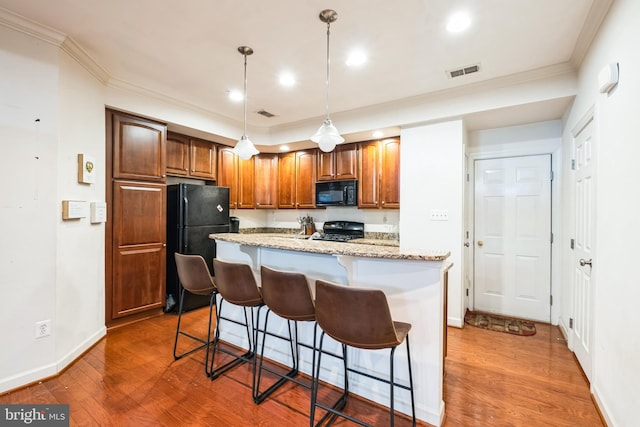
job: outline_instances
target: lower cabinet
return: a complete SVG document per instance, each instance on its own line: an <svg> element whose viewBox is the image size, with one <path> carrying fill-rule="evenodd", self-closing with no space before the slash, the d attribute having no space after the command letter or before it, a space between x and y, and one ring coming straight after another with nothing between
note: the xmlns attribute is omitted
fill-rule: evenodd
<svg viewBox="0 0 640 427"><path fill-rule="evenodd" d="M113 181L113 211L112 280L111 295L107 295L107 306L112 305L108 311L112 320L164 307L165 301L166 228L165 224L166 202L166 188L164 184L122 181Z"/></svg>

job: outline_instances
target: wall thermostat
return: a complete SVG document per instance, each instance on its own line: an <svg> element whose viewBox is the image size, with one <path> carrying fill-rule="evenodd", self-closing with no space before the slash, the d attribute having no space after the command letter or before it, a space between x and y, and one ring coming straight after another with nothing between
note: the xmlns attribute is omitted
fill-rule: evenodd
<svg viewBox="0 0 640 427"><path fill-rule="evenodd" d="M616 86L618 82L619 72L619 66L617 62L613 62L606 65L600 72L598 76L599 91L602 93L608 93Z"/></svg>

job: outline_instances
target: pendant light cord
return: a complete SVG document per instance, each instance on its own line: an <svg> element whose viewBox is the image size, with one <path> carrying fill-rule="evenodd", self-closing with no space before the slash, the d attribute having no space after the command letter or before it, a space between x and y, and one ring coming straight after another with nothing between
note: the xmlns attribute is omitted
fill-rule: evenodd
<svg viewBox="0 0 640 427"><path fill-rule="evenodd" d="M247 53L245 52L243 56L244 56L244 102L243 125L244 123L243 132L243 138L246 139L247 115Z"/></svg>
<svg viewBox="0 0 640 427"><path fill-rule="evenodd" d="M326 68L327 66L326 73L326 118L329 122L330 119L329 114L329 99L330 77L330 46L329 42L330 36L330 22L327 22L327 37Z"/></svg>

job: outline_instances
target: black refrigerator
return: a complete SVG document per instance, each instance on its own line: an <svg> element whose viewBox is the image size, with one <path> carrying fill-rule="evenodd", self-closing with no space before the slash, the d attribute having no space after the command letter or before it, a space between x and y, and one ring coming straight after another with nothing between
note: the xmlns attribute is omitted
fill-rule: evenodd
<svg viewBox="0 0 640 427"><path fill-rule="evenodd" d="M166 291L167 297L165 312L178 310L180 301L181 285L179 281L176 267L174 253L202 255L206 262L213 276L213 259L216 254L215 241L208 237L213 233L224 233L229 232L229 187L223 187L181 183L167 186L167 234ZM186 292L182 310L192 310L209 304L209 297L194 295Z"/></svg>

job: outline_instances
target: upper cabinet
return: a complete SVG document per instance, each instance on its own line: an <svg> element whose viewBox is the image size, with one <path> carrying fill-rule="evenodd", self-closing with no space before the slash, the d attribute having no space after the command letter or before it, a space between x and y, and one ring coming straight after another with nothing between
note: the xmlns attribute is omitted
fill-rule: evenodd
<svg viewBox="0 0 640 427"><path fill-rule="evenodd" d="M255 168L255 207L259 209L273 209L277 208L278 183L278 154L272 153L261 153L254 156Z"/></svg>
<svg viewBox="0 0 640 427"><path fill-rule="evenodd" d="M317 158L315 149L309 149L279 155L278 170L278 208L293 208L308 209L315 208L315 190L316 164Z"/></svg>
<svg viewBox="0 0 640 427"><path fill-rule="evenodd" d="M236 209L255 208L255 203L254 196L255 192L254 187L254 157L247 160L242 160L232 151L233 147L222 146L218 146L218 175L217 184L220 186L225 186L230 188L230 209Z"/></svg>
<svg viewBox="0 0 640 427"><path fill-rule="evenodd" d="M113 178L164 182L166 177L165 149L166 139L166 125L115 111L108 111L111 116L113 147Z"/></svg>
<svg viewBox="0 0 640 427"><path fill-rule="evenodd" d="M400 138L389 138L384 140L358 143L358 163L359 167L358 190L358 208L399 208L400 204L399 198L400 190L399 176L400 154Z"/></svg>
<svg viewBox="0 0 640 427"><path fill-rule="evenodd" d="M185 176L208 180L216 180L216 145L212 142L170 132L167 134L166 155L166 170L169 175Z"/></svg>
<svg viewBox="0 0 640 427"><path fill-rule="evenodd" d="M357 144L348 144L338 145L332 152L326 153L319 150L318 153L317 180L322 181L353 179L357 179Z"/></svg>

